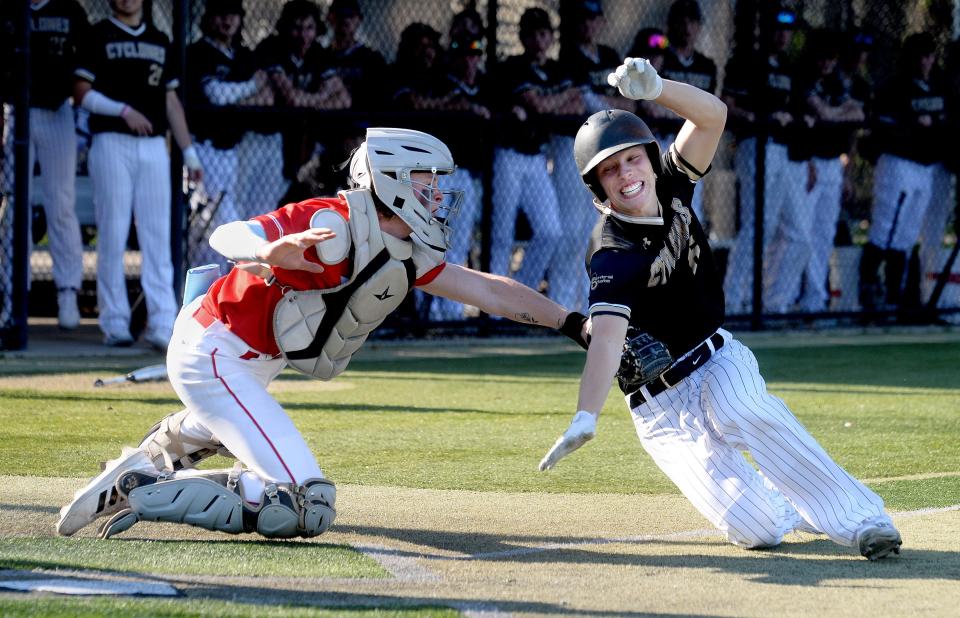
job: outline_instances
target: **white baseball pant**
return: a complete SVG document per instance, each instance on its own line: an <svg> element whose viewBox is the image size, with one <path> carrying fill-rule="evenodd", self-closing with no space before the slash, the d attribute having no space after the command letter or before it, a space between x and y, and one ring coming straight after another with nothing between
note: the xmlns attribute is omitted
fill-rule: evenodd
<svg viewBox="0 0 960 618"><path fill-rule="evenodd" d="M867 517L886 516L882 499L835 463L788 409L782 400L768 393L753 353L721 328L726 343L707 362L680 383L631 410L641 445L688 499L730 542L743 547L764 547L779 544L785 534L798 527L815 528L837 543L852 546L857 528ZM752 466L741 451L749 451L760 471Z"/></svg>
<svg viewBox="0 0 960 618"><path fill-rule="evenodd" d="M73 107L68 99L56 110L30 108L30 160L29 169L33 170L35 161L39 162L41 173L39 187L46 216L49 248L53 263L53 280L58 289L72 288L79 291L82 284L82 240L75 207L75 187L77 148ZM13 143L15 122L13 105L5 105L4 153L9 163L10 184L8 189L12 190L13 160ZM32 172L29 176L29 194L33 203L34 178Z"/></svg>
<svg viewBox="0 0 960 618"><path fill-rule="evenodd" d="M458 168L454 174L440 176L439 181L441 189L456 189L464 191L459 212L451 223L452 228L449 248L446 253L446 263L466 265L475 244L475 231L482 215L482 198L483 194L482 179L480 175L465 168ZM462 320L464 316L464 304L439 296L434 296L431 301L429 312L430 319L436 321L449 321Z"/></svg>
<svg viewBox="0 0 960 618"><path fill-rule="evenodd" d="M534 289L539 289L562 235L556 195L547 168L546 157L541 154L523 154L511 149L499 148L495 150L493 170L493 219L491 245L491 273L509 276L515 236L515 227L518 209L522 207L532 229L533 237L526 245L521 265L515 276L516 280Z"/></svg>
<svg viewBox="0 0 960 618"><path fill-rule="evenodd" d="M909 254L918 238L923 220L931 198L934 169L935 165L926 165L884 153L879 157L874 173L874 196L869 234L869 241L882 249L892 249Z"/></svg>
<svg viewBox="0 0 960 618"><path fill-rule="evenodd" d="M589 284L585 263L589 237L599 214L593 204L593 195L583 182L578 170L573 153L574 137L562 135L552 136L550 145L553 167L551 176L556 192L562 229L549 271L549 295L554 301L571 310L586 312L588 304Z"/></svg>
<svg viewBox="0 0 960 618"><path fill-rule="evenodd" d="M793 299L788 297L802 273L809 251L806 216L803 212L801 197L805 192L806 163L790 162L785 145L768 140L765 153L764 258L764 284L763 305L767 311L784 311ZM724 285L728 314L742 314L749 311L752 297L753 279L756 172L756 138L750 138L740 143L735 154L734 163L739 185L740 213L740 228L728 259ZM779 254L771 255L771 246L777 243Z"/></svg>
<svg viewBox="0 0 960 618"><path fill-rule="evenodd" d="M194 143L204 171L203 185L206 195L208 208L216 208L215 213L208 210L201 211L192 222L190 232L191 260L190 267L213 263L221 265L222 271L227 272L227 262L223 256L211 248L208 243L209 237L218 226L229 222L247 219L242 217L237 205L238 169L238 157L235 149L217 149L208 141Z"/></svg>
<svg viewBox="0 0 960 618"><path fill-rule="evenodd" d="M954 176L941 164L936 164L933 169L930 200L919 234L919 254L921 270L921 297L924 303L928 302L937 282L944 261L943 244L947 223L956 203L954 181Z"/></svg>
<svg viewBox="0 0 960 618"><path fill-rule="evenodd" d="M285 366L285 360L254 351L217 319L205 327L193 316L202 302L202 296L185 306L178 316L167 354L167 366L171 385L189 411L182 427L189 437L199 442L219 442L257 476L246 481L261 482L260 490L245 484L244 494L248 497L262 494L262 480L298 484L311 478L323 478L322 473L308 446L288 415L267 391L267 387Z"/></svg>
<svg viewBox="0 0 960 618"><path fill-rule="evenodd" d="M101 329L105 334L118 335L128 334L131 311L127 294L123 260L131 219L135 220L142 261L141 284L146 299L149 329L158 333L169 333L177 314L178 307L173 292L173 269L170 248L170 217L171 187L169 155L164 137L140 137L112 132L95 134L89 155L89 167L98 232L97 243L97 289Z"/></svg>
<svg viewBox="0 0 960 618"><path fill-rule="evenodd" d="M278 208L280 200L287 191L289 183L283 176L283 141L281 133L265 134L246 132L236 148L238 169L237 173L236 202L240 215L239 220L245 220Z"/></svg>
<svg viewBox="0 0 960 618"><path fill-rule="evenodd" d="M843 167L840 158L829 159L814 157L812 163L816 172L816 181L812 189L806 196L807 205L804 210L809 216L810 257L803 272L803 291L800 301L800 310L807 312L819 312L827 309L829 298L828 286L829 262L833 251L838 219L841 207L843 180Z"/></svg>

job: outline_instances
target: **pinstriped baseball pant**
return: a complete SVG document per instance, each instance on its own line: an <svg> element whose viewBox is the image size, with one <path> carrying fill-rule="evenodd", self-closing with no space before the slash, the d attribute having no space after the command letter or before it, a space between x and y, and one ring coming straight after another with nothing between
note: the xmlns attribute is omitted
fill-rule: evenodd
<svg viewBox="0 0 960 618"><path fill-rule="evenodd" d="M736 546L761 547L779 544L786 533L806 523L841 545L853 545L856 528L868 517L885 516L882 499L834 462L779 398L768 393L752 352L722 329L726 343L699 369L670 389L631 410L641 445L694 506ZM754 469L741 452L748 451L758 466Z"/></svg>
<svg viewBox="0 0 960 618"><path fill-rule="evenodd" d="M82 282L82 242L79 224L76 213L75 186L77 150L73 109L70 101L65 101L57 110L30 108L30 171L35 160L39 161L41 172L39 185L30 173L30 195L34 196L34 189L38 188L43 195L42 203L45 209L49 239L49 248L53 262L53 278L57 289L68 288L80 289ZM4 105L5 111L4 152L7 159L12 182L13 164L14 109L12 105Z"/></svg>
<svg viewBox="0 0 960 618"><path fill-rule="evenodd" d="M126 289L123 259L131 218L135 220L142 259L141 282L147 305L149 328L161 333L172 328L178 309L173 292L173 270L170 249L170 208L171 194L170 163L165 140L161 137L139 137L117 133L99 133L94 136L89 156L89 167L98 232L97 289L101 329L106 333L117 335L128 332L131 312Z"/></svg>

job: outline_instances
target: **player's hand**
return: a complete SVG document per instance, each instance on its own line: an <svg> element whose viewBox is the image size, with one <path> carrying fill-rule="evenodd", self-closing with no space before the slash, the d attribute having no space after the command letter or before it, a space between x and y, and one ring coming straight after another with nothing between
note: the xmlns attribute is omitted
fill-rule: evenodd
<svg viewBox="0 0 960 618"><path fill-rule="evenodd" d="M540 462L539 471L545 471L554 467L559 460L582 446L594 437L596 430L596 415L590 412L581 410L577 412L567 430L557 440L553 446Z"/></svg>
<svg viewBox="0 0 960 618"><path fill-rule="evenodd" d="M656 70L646 58L625 58L623 63L613 72L608 75L608 82L611 86L616 87L624 97L635 100L641 99L648 100L653 100L661 95L663 82Z"/></svg>
<svg viewBox="0 0 960 618"><path fill-rule="evenodd" d="M183 159L183 164L187 171L188 180L191 182L199 182L203 177L203 168L195 147L191 145L186 148L182 151Z"/></svg>
<svg viewBox="0 0 960 618"><path fill-rule="evenodd" d="M141 113L132 107L127 106L121 116L131 130L138 136L148 136L152 135L153 131L152 123Z"/></svg>
<svg viewBox="0 0 960 618"><path fill-rule="evenodd" d="M286 235L261 247L256 253L257 259L269 265L284 268L290 270L301 270L314 273L321 273L325 270L321 265L307 260L304 256L304 252L308 249L323 241L334 238L336 234L328 228L312 228L302 232Z"/></svg>

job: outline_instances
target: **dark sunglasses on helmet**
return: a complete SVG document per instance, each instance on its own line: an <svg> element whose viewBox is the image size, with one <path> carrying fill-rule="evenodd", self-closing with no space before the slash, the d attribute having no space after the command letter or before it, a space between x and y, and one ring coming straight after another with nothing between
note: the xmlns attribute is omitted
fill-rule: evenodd
<svg viewBox="0 0 960 618"><path fill-rule="evenodd" d="M795 14L789 11L781 11L777 14L776 19L779 24L787 25L791 25L795 24L796 20Z"/></svg>

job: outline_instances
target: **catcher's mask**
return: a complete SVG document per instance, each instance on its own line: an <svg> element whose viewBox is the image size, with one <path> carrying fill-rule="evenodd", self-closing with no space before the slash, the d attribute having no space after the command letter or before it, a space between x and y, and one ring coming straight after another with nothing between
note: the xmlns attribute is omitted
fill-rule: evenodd
<svg viewBox="0 0 960 618"><path fill-rule="evenodd" d="M366 132L366 140L353 155L350 164L350 179L354 186L368 189L385 205L412 229L411 239L426 250L443 254L449 246L450 229L448 224L459 208L463 192L455 189L438 189L438 175L452 174L455 170L454 160L447 146L440 140L426 133L403 128L369 128ZM427 172L433 175L430 184L413 181L411 172Z"/></svg>
<svg viewBox="0 0 960 618"><path fill-rule="evenodd" d="M660 175L661 171L659 145L646 123L634 114L623 110L604 110L591 115L580 128L576 136L574 146L574 158L583 181L594 194L597 207L604 211L603 204L608 198L599 181L594 169L606 158L630 147L641 145L645 147L655 174Z"/></svg>

